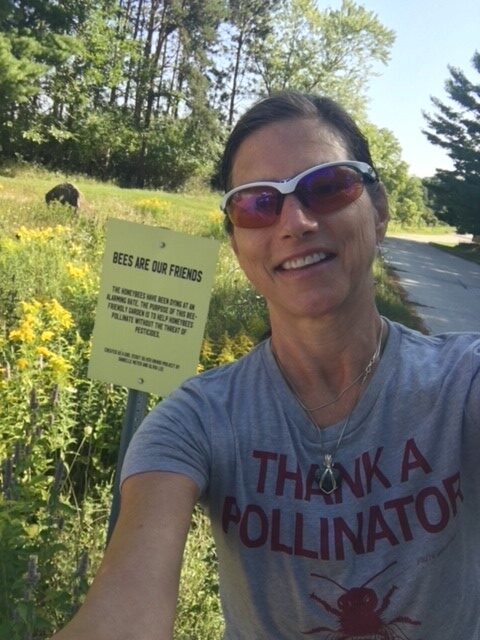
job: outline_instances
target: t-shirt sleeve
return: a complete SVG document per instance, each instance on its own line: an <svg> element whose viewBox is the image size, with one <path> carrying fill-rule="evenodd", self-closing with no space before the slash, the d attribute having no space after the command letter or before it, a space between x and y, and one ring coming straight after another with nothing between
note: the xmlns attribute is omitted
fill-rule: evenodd
<svg viewBox="0 0 480 640"><path fill-rule="evenodd" d="M190 382L178 389L151 411L142 423L133 437L127 451L121 473L121 483L131 475L152 471L165 471L183 474L191 478L198 485L201 496L207 492L211 463L210 428L210 412L208 402L202 395L200 389L191 384Z"/></svg>

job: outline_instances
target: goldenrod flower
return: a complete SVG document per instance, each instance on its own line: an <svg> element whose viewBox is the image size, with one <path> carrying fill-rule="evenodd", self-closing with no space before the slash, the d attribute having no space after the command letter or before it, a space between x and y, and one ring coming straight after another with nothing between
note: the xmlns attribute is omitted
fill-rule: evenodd
<svg viewBox="0 0 480 640"><path fill-rule="evenodd" d="M152 210L165 213L170 210L170 203L164 200L157 198L145 198L134 203L135 206L142 209Z"/></svg>
<svg viewBox="0 0 480 640"><path fill-rule="evenodd" d="M55 335L53 331L49 330L46 330L42 332L40 338L42 342L47 342L51 341L54 336Z"/></svg>
<svg viewBox="0 0 480 640"><path fill-rule="evenodd" d="M71 315L69 311L64 308L55 298L49 302L44 303L47 311L51 318L58 322L60 326L66 329L70 328L73 324L73 320Z"/></svg>
<svg viewBox="0 0 480 640"><path fill-rule="evenodd" d="M37 315L42 307L42 303L37 300L33 299L33 300L29 302L25 301L20 301L20 305L24 314L28 314Z"/></svg>
<svg viewBox="0 0 480 640"><path fill-rule="evenodd" d="M18 329L14 329L10 331L9 336L11 340L20 342L29 343L33 342L35 339L35 334L32 327L30 323L25 322L20 325Z"/></svg>
<svg viewBox="0 0 480 640"><path fill-rule="evenodd" d="M53 353L49 359L49 364L52 368L54 372L60 375L67 373L71 370L72 366L61 356L54 354Z"/></svg>
<svg viewBox="0 0 480 640"><path fill-rule="evenodd" d="M29 361L25 358L19 358L16 362L17 367L22 370L26 369L28 366L29 365Z"/></svg>
<svg viewBox="0 0 480 640"><path fill-rule="evenodd" d="M222 212L218 211L213 211L215 212L210 212L209 217L213 222L218 223L223 223L224 218L224 214Z"/></svg>
<svg viewBox="0 0 480 640"><path fill-rule="evenodd" d="M67 269L70 276L75 279L82 279L86 277L90 270L88 265L84 265L83 267L77 267L71 263L67 263Z"/></svg>
<svg viewBox="0 0 480 640"><path fill-rule="evenodd" d="M46 348L47 347L39 346L41 347L37 347L36 352L39 355L49 358L54 355L53 352Z"/></svg>
<svg viewBox="0 0 480 640"><path fill-rule="evenodd" d="M56 225L55 227L35 228L28 228L23 225L17 229L15 234L19 241L24 243L33 242L45 243L55 237L69 233L70 229L61 225Z"/></svg>

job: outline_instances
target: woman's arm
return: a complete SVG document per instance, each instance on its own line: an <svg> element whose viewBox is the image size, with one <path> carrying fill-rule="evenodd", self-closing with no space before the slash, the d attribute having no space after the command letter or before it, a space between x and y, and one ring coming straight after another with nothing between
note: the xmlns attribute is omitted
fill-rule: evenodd
<svg viewBox="0 0 480 640"><path fill-rule="evenodd" d="M172 638L182 558L193 509L198 495L197 485L184 475L164 472L150 472L132 476L123 483L119 518L97 575L82 607L70 623L51 640L168 640Z"/></svg>

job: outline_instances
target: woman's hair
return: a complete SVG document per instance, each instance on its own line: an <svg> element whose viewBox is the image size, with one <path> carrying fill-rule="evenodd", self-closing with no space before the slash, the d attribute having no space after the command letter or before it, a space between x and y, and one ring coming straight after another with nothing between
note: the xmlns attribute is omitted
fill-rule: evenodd
<svg viewBox="0 0 480 640"><path fill-rule="evenodd" d="M226 143L220 166L219 176L221 185L225 192L231 188L231 175L235 156L242 142L251 134L272 123L295 119L317 119L322 125L326 125L339 133L352 155L350 159L365 162L374 167L369 148L368 142L351 116L335 101L327 97L293 91L283 91L272 95L257 102L240 118L231 133ZM226 215L225 226L228 233L232 233L232 224Z"/></svg>

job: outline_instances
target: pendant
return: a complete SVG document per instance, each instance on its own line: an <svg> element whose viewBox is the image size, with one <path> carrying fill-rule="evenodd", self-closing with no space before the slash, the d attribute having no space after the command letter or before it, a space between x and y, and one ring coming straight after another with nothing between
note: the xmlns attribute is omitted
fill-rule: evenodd
<svg viewBox="0 0 480 640"><path fill-rule="evenodd" d="M321 491L328 495L334 492L341 484L341 476L339 470L333 467L333 459L331 454L325 454L324 459L324 465L316 471L315 478Z"/></svg>

